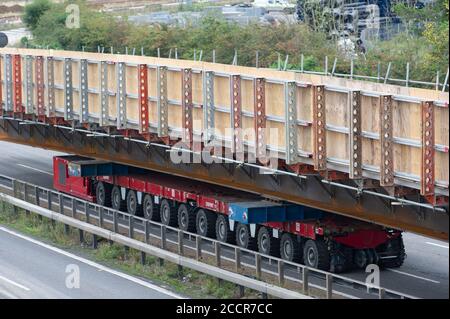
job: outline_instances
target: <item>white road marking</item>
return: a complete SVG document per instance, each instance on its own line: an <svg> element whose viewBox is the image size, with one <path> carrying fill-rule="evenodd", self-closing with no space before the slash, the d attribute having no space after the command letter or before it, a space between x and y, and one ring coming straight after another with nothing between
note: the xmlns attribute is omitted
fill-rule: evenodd
<svg viewBox="0 0 450 319"><path fill-rule="evenodd" d="M440 282L438 281L423 277L408 273L393 269L386 269L386 270L397 273L408 276L412 277L426 281L432 282L433 283L440 284Z"/></svg>
<svg viewBox="0 0 450 319"><path fill-rule="evenodd" d="M448 249L449 249L449 246L447 246L431 242L426 242L426 244L427 244L443 248Z"/></svg>
<svg viewBox="0 0 450 319"><path fill-rule="evenodd" d="M26 291L30 291L30 288L29 288L18 283L7 278L0 275L0 280L1 280L10 284Z"/></svg>
<svg viewBox="0 0 450 319"><path fill-rule="evenodd" d="M19 166L32 170L46 174L50 175L54 175L53 174L47 171L32 167L27 165L21 164L16 164Z"/></svg>
<svg viewBox="0 0 450 319"><path fill-rule="evenodd" d="M135 283L145 287L159 292L177 299L183 299L185 298L168 290L152 284L148 282L109 268L89 260L70 253L63 250L41 242L34 239L21 234L15 232L3 227L0 227L0 230L10 234L17 237L25 240L52 251L86 264L99 270L107 272L113 275L117 276Z"/></svg>

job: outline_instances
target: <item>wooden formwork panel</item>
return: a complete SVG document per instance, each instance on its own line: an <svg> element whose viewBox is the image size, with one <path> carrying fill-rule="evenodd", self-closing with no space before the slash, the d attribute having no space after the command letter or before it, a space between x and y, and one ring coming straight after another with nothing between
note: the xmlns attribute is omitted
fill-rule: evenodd
<svg viewBox="0 0 450 319"><path fill-rule="evenodd" d="M187 89L190 94L189 105L192 109L192 126L194 135L204 136L207 128L205 104L207 100L205 88L205 72L211 72L212 82L208 82L212 89L209 99L213 134L216 138L226 140L229 146L234 137L232 76L240 75L239 110L240 121L237 126L243 129L243 142L253 148L258 138L256 123L262 119L266 129L264 140L269 149L276 151L281 159L285 159L288 147L294 145L298 154L290 160L290 164L297 163L313 164L317 157L316 150L320 149L326 160L326 170L336 170L351 174L351 178L362 178L350 170L350 165L362 165L362 176L376 179L381 177L382 171L392 167L396 183L419 188L423 177L424 143L434 143L434 178L441 193L448 195L449 166L448 161L449 129L448 94L435 91L281 71L190 61L144 57L63 51L16 49L0 49L1 100L3 113L7 106L7 94L11 79L7 79L7 62L10 56L21 55L22 103L28 107L31 95L34 108L26 108L27 112L38 115L36 104L38 98L37 59L43 59L44 83L44 107L48 110L50 91L48 57L53 58L54 81L54 100L56 116L67 116L68 80L70 85L72 119L81 121L83 100L81 59L87 61L87 102L90 122L99 122L102 112L102 105L107 105L108 122L102 125L117 125L120 112L124 110L125 122L121 128L138 130L142 120L139 98L140 90L139 65L147 65L146 82L148 97L148 128L150 132L156 133L160 124L159 101L166 99L169 133L180 137L185 123L183 101ZM433 140L426 140L424 128L424 101L431 101L434 114L432 125L434 130ZM166 67L166 92L159 92L162 88L158 76L158 67ZM255 84L258 79L263 79L263 105L259 104ZM187 69L191 71L190 88L185 88L182 72ZM289 82L296 87L291 87L295 96L288 96L286 88ZM317 87L323 87L323 96L317 99ZM296 125L287 127L285 122L290 119ZM317 143L321 135L325 141ZM70 76L66 73L69 64ZM119 73L120 64L124 69ZM125 87L121 92L121 82Z"/></svg>

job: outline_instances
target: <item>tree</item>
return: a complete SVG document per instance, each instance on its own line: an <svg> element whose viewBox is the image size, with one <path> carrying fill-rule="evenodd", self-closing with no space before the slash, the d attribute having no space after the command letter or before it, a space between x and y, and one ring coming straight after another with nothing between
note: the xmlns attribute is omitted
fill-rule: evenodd
<svg viewBox="0 0 450 319"><path fill-rule="evenodd" d="M36 0L31 3L25 6L25 10L23 18L23 20L25 24L30 30L34 30L36 27L40 19L44 13L52 8L52 3L48 0Z"/></svg>

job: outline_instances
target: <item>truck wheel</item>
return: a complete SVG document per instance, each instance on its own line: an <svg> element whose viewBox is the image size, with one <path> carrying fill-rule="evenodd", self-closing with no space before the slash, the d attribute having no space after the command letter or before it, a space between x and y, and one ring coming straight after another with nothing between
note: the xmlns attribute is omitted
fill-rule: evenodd
<svg viewBox="0 0 450 319"><path fill-rule="evenodd" d="M178 209L178 224L180 229L184 231L190 232L194 232L195 230L195 215L191 208L190 210L185 204L181 204Z"/></svg>
<svg viewBox="0 0 450 319"><path fill-rule="evenodd" d="M96 203L102 206L111 207L111 185L107 183L99 182L98 181L96 188Z"/></svg>
<svg viewBox="0 0 450 319"><path fill-rule="evenodd" d="M126 198L127 208L127 212L131 215L138 216L142 216L142 205L138 204L137 196L136 191L132 190L129 190Z"/></svg>
<svg viewBox="0 0 450 319"><path fill-rule="evenodd" d="M235 235L234 231L232 232L229 227L228 217L224 215L220 214L222 215L218 215L216 222L216 236L217 240L221 241L221 242L233 244L235 243Z"/></svg>
<svg viewBox="0 0 450 319"><path fill-rule="evenodd" d="M120 187L116 186L112 187L111 196L112 207L114 210L125 211L126 209L126 203L121 197L121 192Z"/></svg>
<svg viewBox="0 0 450 319"><path fill-rule="evenodd" d="M281 237L280 244L280 255L282 259L289 261L298 263L302 262L302 250L301 243L292 235L288 233L284 233Z"/></svg>
<svg viewBox="0 0 450 319"><path fill-rule="evenodd" d="M199 235L212 238L215 238L215 225L217 217L218 216L214 213L201 209L197 211L196 220L196 231Z"/></svg>
<svg viewBox="0 0 450 319"><path fill-rule="evenodd" d="M280 256L279 243L279 239L276 238L272 236L269 229L265 227L261 227L259 230L258 235L258 251L263 254L270 255L275 257L279 257Z"/></svg>
<svg viewBox="0 0 450 319"><path fill-rule="evenodd" d="M258 245L257 240L256 238L252 238L250 232L248 225L244 224L238 223L236 229L236 242L240 247L245 248L251 250L257 250Z"/></svg>
<svg viewBox="0 0 450 319"><path fill-rule="evenodd" d="M157 210L158 208L154 203L153 198L151 195L147 194L144 196L143 203L143 214L146 219L154 221L160 221L160 216Z"/></svg>
<svg viewBox="0 0 450 319"><path fill-rule="evenodd" d="M368 265L369 257L364 249L356 249L354 255L354 263L358 268L363 269Z"/></svg>
<svg viewBox="0 0 450 319"><path fill-rule="evenodd" d="M402 266L406 257L406 253L402 237L400 234L400 236L390 241L388 247L388 251L383 254L387 254L396 256L397 257L389 258L380 258L380 266L384 268L397 268Z"/></svg>
<svg viewBox="0 0 450 319"><path fill-rule="evenodd" d="M160 214L161 222L165 225L175 227L177 226L177 221L178 217L176 209L174 208L168 200L164 199L161 201L160 210Z"/></svg>
<svg viewBox="0 0 450 319"><path fill-rule="evenodd" d="M321 238L316 240L309 240L305 242L303 256L304 260L304 264L309 267L327 271L330 269L330 255L325 242Z"/></svg>

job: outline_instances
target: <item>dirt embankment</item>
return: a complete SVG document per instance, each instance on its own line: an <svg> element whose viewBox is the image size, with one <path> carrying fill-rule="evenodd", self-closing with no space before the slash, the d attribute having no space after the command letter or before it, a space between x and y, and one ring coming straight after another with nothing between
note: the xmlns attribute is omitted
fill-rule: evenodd
<svg viewBox="0 0 450 319"><path fill-rule="evenodd" d="M0 5L0 14L13 13L19 13L23 12L24 8L23 6L19 5L14 5L10 6Z"/></svg>

